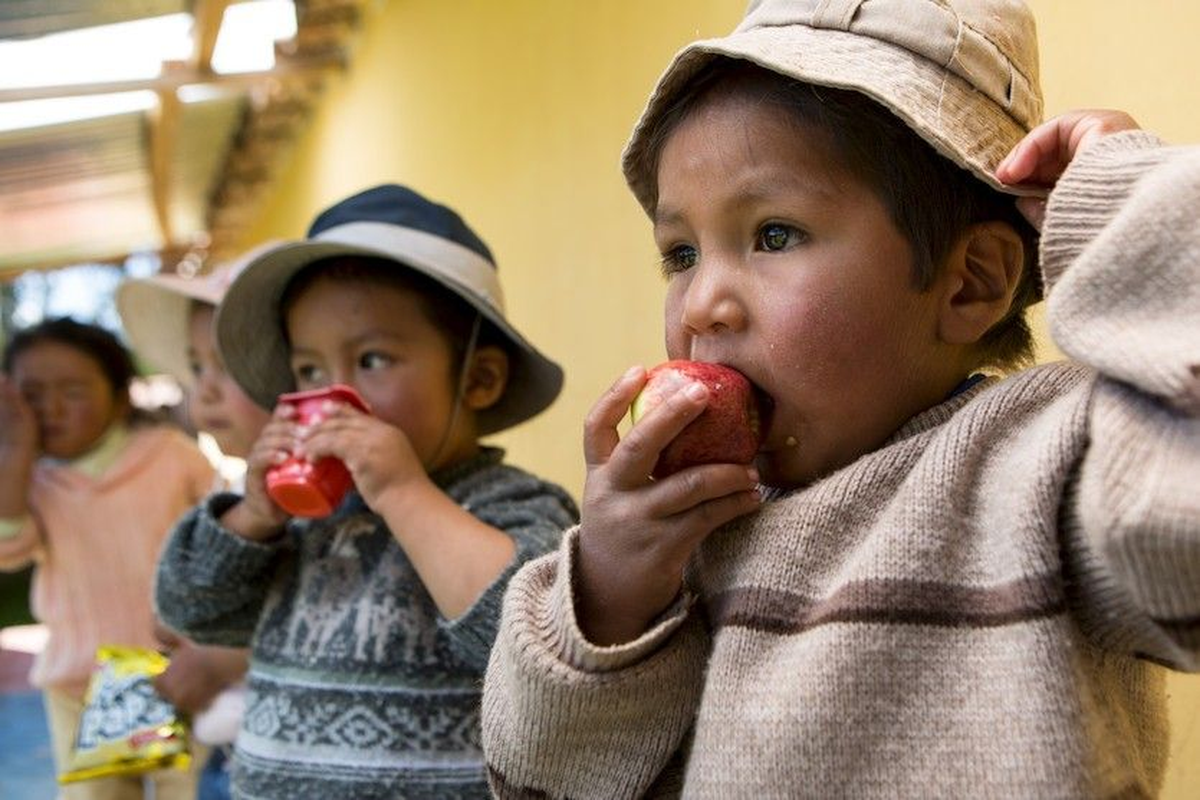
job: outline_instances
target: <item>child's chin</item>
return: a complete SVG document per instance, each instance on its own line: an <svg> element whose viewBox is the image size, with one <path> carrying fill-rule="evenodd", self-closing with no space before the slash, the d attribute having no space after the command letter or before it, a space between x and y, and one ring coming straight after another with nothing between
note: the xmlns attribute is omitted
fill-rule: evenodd
<svg viewBox="0 0 1200 800"><path fill-rule="evenodd" d="M811 463L807 463L797 444L759 452L755 462L762 484L781 489L794 489L810 484L822 476Z"/></svg>

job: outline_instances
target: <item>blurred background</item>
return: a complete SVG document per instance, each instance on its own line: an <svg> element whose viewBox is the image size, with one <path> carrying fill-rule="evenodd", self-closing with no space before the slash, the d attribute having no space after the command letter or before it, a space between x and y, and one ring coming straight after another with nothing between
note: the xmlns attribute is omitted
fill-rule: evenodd
<svg viewBox="0 0 1200 800"><path fill-rule="evenodd" d="M8 0L0 4L0 336L47 316L66 314L120 329L111 294L120 279L163 271L196 274L270 237L299 238L316 211L353 192L383 181L406 183L458 209L497 254L511 316L527 336L567 368L567 382L559 402L535 421L495 437L515 461L578 492L582 488L581 425L587 410L607 385L634 362L649 365L662 359L661 281L648 223L624 185L618 165L621 148L658 74L678 47L697 37L727 33L744 11L744 0L503 0L103 0ZM1038 21L1047 116L1076 107L1118 107L1172 143L1200 143L1200 112L1191 78L1199 66L1200 4L1161 0L1029 0ZM26 577L0 574L0 642L0 732L0 797L16 797L12 774L24 765L12 740L21 687L18 660L38 642L27 636ZM1200 678L1171 676L1173 740L1166 799L1200 797ZM179 388L146 363L137 401L151 408L178 404ZM1043 335L1040 358L1059 357Z"/></svg>

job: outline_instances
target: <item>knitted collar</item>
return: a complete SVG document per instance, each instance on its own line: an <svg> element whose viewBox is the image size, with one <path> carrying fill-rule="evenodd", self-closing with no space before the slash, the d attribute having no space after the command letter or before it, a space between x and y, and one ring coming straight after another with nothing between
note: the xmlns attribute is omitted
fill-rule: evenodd
<svg viewBox="0 0 1200 800"><path fill-rule="evenodd" d="M497 447L482 446L475 455L465 460L438 470L430 475L432 481L443 490L471 474L486 468L501 463L506 451Z"/></svg>
<svg viewBox="0 0 1200 800"><path fill-rule="evenodd" d="M74 458L64 459L45 456L41 459L47 466L56 467L66 466L94 480L99 479L118 460L130 438L129 427L121 422L110 426L101 436L90 450Z"/></svg>
<svg viewBox="0 0 1200 800"><path fill-rule="evenodd" d="M974 374L957 386L944 401L913 416L890 436L878 449L881 449L923 432L937 427L947 421L982 392L999 381L998 377ZM760 484L759 489L763 502L771 502L782 498L793 492L806 487L782 488Z"/></svg>

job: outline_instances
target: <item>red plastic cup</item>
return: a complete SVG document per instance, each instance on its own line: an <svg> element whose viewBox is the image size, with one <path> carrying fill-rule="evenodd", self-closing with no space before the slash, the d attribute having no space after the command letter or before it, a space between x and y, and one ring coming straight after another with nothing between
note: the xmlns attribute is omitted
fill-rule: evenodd
<svg viewBox="0 0 1200 800"><path fill-rule="evenodd" d="M342 461L332 457L323 457L314 462L302 457L292 456L283 462L269 469L266 475L267 493L278 506L294 516L313 518L328 516L340 503L353 484L351 474ZM370 414L369 407L359 394L349 386L336 384L320 389L284 394L279 397L279 402L292 404L296 409L296 422L305 425L312 425L324 420L324 404L330 400L348 404Z"/></svg>

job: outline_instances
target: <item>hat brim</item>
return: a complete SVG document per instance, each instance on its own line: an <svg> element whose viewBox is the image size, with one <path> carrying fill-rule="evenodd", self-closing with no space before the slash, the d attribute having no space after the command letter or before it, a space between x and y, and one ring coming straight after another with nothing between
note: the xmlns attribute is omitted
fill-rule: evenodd
<svg viewBox="0 0 1200 800"><path fill-rule="evenodd" d="M680 50L660 78L622 154L622 167L629 186L647 213L652 215L656 181L648 136L685 86L707 64L720 56L749 61L769 70L810 84L860 91L890 110L943 156L967 170L996 190L1013 195L1045 194L1037 190L1007 186L994 177L995 167L1029 131L999 106L984 97L959 76L899 46L840 30L810 28L802 24L753 28L724 37L695 42Z"/></svg>
<svg viewBox="0 0 1200 800"><path fill-rule="evenodd" d="M517 331L495 307L430 267L413 261L396 252L343 242L310 240L283 244L256 259L234 280L218 310L216 324L218 346L230 375L258 405L272 409L280 394L296 390L284 328L282 300L289 282L306 266L322 259L351 256L383 259L431 278L471 305L509 341L509 374L506 389L496 404L477 413L479 434L490 434L517 425L546 409L560 393L564 377L560 367L542 354Z"/></svg>
<svg viewBox="0 0 1200 800"><path fill-rule="evenodd" d="M185 385L192 384L191 364L188 357L190 310L193 301L216 307L220 299L219 292L205 281L170 275L158 275L149 278L126 281L119 286L116 293L116 304L130 345L148 364L169 374Z"/></svg>

